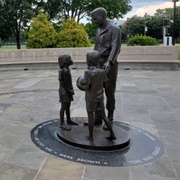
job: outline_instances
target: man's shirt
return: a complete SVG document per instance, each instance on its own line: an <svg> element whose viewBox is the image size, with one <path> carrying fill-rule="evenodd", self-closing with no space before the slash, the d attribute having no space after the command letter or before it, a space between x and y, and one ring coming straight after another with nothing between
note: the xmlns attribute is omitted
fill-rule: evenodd
<svg viewBox="0 0 180 180"><path fill-rule="evenodd" d="M115 61L117 61L117 57L120 52L121 48L121 35L120 28L117 28L119 27L112 25L109 21L105 29L103 30L102 30L99 28L98 28L95 39L95 45L94 50L98 50L96 51L100 52L101 56L108 57L107 60L111 61L114 64Z"/></svg>

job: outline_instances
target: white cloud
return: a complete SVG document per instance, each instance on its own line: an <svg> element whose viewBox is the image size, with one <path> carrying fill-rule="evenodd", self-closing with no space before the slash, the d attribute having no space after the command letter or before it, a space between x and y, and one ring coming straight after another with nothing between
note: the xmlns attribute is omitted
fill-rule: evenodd
<svg viewBox="0 0 180 180"><path fill-rule="evenodd" d="M140 8L135 11L132 11L127 14L123 19L126 19L127 17L130 18L135 15L140 16L144 16L145 14L146 13L150 15L154 15L154 14L158 8L159 9L172 8L173 8L173 2L167 2L165 3L157 4L146 6ZM180 6L180 2L177 2L176 5L179 6Z"/></svg>

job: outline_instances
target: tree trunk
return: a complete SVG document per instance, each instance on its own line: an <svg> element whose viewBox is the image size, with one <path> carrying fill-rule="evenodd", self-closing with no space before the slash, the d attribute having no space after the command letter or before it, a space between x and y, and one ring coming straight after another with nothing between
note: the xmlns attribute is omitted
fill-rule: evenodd
<svg viewBox="0 0 180 180"><path fill-rule="evenodd" d="M17 21L16 23L16 29L14 30L14 34L16 39L16 43L17 49L21 49L20 38L20 26L19 28Z"/></svg>
<svg viewBox="0 0 180 180"><path fill-rule="evenodd" d="M17 49L21 49L20 36L20 32L18 31L16 31L16 36L15 34L16 38L16 41Z"/></svg>

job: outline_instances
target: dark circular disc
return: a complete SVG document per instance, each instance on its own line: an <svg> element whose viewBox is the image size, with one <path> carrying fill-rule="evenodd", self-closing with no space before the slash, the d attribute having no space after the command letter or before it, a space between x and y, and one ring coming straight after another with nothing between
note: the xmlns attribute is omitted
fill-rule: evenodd
<svg viewBox="0 0 180 180"><path fill-rule="evenodd" d="M107 151L99 150L93 150L85 149L73 146L62 141L56 136L59 131L59 120L57 119L44 122L38 125L31 130L31 138L34 143L41 149L46 152L61 158L79 163L92 165L103 166L111 166L115 167L124 166L135 166L145 164L156 160L161 157L164 151L163 145L159 139L155 136L148 132L144 130L126 123L114 121L114 125L118 126L122 128L128 132L130 136L130 146L123 150L111 150ZM73 121L79 122L80 125L87 121L87 118L76 118L72 118ZM99 130L103 127L102 126L98 126ZM86 128L85 126L81 128ZM74 129L74 126L71 127ZM76 134L73 135L76 136Z"/></svg>
<svg viewBox="0 0 180 180"><path fill-rule="evenodd" d="M128 131L127 131L119 126L115 125L113 125L113 129L114 133L117 138L116 140L110 140L106 139L107 136L108 138L110 134L109 131L104 131L102 127L103 126L95 126L94 129L94 141L91 141L87 140L88 132L88 126L85 126L81 124L78 126L73 126L71 130L72 131L68 131L61 129L58 130L57 135L60 140L70 145L81 148L85 149L94 150L104 150L102 151L111 150L118 150L127 148L130 144L130 137Z"/></svg>

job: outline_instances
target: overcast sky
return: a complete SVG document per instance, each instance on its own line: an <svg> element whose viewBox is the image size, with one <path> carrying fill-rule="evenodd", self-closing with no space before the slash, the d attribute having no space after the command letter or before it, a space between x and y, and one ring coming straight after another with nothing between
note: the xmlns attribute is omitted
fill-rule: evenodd
<svg viewBox="0 0 180 180"><path fill-rule="evenodd" d="M157 9L172 8L173 8L173 4L175 4L171 1L173 0L131 0L132 9L128 14L124 16L124 20L125 19L128 17L132 17L134 15L140 16L144 16L145 12L146 13L150 15L153 15L156 11ZM175 3L177 4L175 5L180 6L180 1Z"/></svg>

